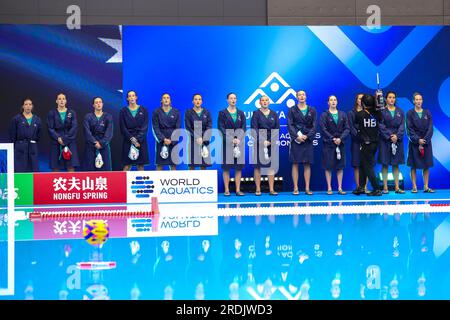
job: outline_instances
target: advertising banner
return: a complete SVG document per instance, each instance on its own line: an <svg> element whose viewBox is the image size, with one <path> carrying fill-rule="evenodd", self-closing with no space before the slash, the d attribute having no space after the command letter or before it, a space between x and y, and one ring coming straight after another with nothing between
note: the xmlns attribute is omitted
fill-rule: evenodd
<svg viewBox="0 0 450 320"><path fill-rule="evenodd" d="M159 203L201 202L217 202L218 193L217 182L217 170L205 170L201 171L189 170L178 170L174 171L163 171L127 172L127 203L150 203L150 197L157 197Z"/></svg>

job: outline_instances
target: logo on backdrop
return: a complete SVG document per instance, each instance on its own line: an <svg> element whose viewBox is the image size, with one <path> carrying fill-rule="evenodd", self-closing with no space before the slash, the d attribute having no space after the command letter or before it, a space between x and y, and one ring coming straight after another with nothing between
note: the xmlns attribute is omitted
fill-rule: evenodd
<svg viewBox="0 0 450 320"><path fill-rule="evenodd" d="M272 72L254 92L250 96L244 103L246 105L251 105L252 103L258 108L260 108L259 98L264 95L269 96L270 103L276 105L280 105L282 108L276 111L280 121L280 127L287 127L287 114L283 108L285 105L289 108L295 106L297 101L296 92L277 72ZM290 144L290 136L286 129L281 129L279 139L280 139L279 146L288 148ZM318 132L313 142L314 146L318 146L318 140L320 137L320 133ZM252 111L245 112L247 119L251 119Z"/></svg>
<svg viewBox="0 0 450 320"><path fill-rule="evenodd" d="M74 176L68 178L60 176L53 179L53 200L80 199L82 195L84 199L107 199L108 181L107 177L96 177L95 180L88 176L81 179Z"/></svg>
<svg viewBox="0 0 450 320"><path fill-rule="evenodd" d="M272 72L264 81L250 96L250 97L243 103L247 105L253 103L258 108L260 109L259 98L264 95L268 96L271 104L281 104L285 103L288 108L295 106L296 92L277 72Z"/></svg>

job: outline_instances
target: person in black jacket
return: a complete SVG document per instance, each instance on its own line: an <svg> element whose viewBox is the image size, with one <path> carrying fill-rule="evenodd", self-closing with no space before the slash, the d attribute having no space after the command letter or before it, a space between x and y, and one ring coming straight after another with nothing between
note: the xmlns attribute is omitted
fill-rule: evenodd
<svg viewBox="0 0 450 320"><path fill-rule="evenodd" d="M366 177L368 177L373 187L373 191L367 194L370 196L381 196L382 194L374 172L375 160L375 154L377 150L379 141L379 124L381 121L381 112L376 108L375 97L365 93L361 101L363 108L364 109L356 113L355 121L358 125L359 129L359 139L361 142L360 157L360 187L352 193L359 195L365 193L364 189L361 186L365 186Z"/></svg>

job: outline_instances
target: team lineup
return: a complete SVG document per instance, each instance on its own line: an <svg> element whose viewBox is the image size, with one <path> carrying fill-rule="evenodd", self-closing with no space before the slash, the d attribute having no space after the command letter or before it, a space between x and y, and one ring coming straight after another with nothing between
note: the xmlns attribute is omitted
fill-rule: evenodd
<svg viewBox="0 0 450 320"><path fill-rule="evenodd" d="M345 145L349 139L351 154L350 165L354 168L355 188L352 193L378 196L389 192L387 181L389 166L392 167L396 193L404 193L399 184L399 166L405 163L404 139L409 139L406 163L410 170L413 194L417 192L417 169L422 170L424 192L431 193L435 191L429 187L429 170L433 165L433 153L431 140L433 133L432 115L428 109L422 108L423 96L415 92L412 98L415 107L405 113L396 104L396 94L389 90L380 106L379 95L357 94L353 108L349 112L339 111L337 97L333 95L328 96L328 108L319 117L315 108L306 103L306 92L300 89L297 93L297 104L289 109L287 123L290 138L289 151L289 160L292 166L293 195L299 195L299 164L303 165L303 175L306 195L314 194L310 188L311 166L315 164L313 140L319 130L322 137L321 167L325 172L328 194L333 194L331 183L333 171L337 174L338 194L346 194L342 187L343 173L347 160ZM254 167L255 195L261 195L261 175L268 177L270 195L277 195L274 186L275 175L279 167L279 139L280 121L277 113L270 108L270 98L264 95L259 100L260 107L253 112L248 130L244 112L236 107L237 97L233 92L226 96L228 106L218 113L218 128L213 128L212 114L204 107L201 94L194 94L192 99L193 107L185 111L183 128L180 111L172 106L170 94L162 94L160 107L152 112L150 122L147 108L139 104L136 91L127 91L128 106L121 108L119 116L119 126L122 137L121 166L125 172L135 166L140 170L144 170L144 166L150 164L147 134L151 128L155 142L155 160L156 170L170 169L175 170L182 160L183 142L188 141L187 155L189 169L199 168L203 170L215 163L221 163L224 185L224 195L229 196L230 170L234 170L236 196L243 196L240 186L242 170L246 164ZM103 110L103 101L101 97L95 97L92 102L93 111L85 115L83 120L84 154L79 156L76 138L78 129L78 123L76 111L67 106L66 94L58 93L56 100L56 107L48 113L46 121L47 130L51 141L49 157L50 168L54 171L66 170L72 172L76 169L87 171L111 171L112 165L110 144L113 137L114 122L112 115ZM44 125L40 117L34 113L32 100L26 97L23 101L21 112L11 120L9 131L10 140L14 145L14 156L15 172L39 172L38 145ZM383 187L379 186L373 169L377 162L382 165ZM251 148L247 162L245 155L245 136L250 136ZM215 141L220 141L220 152L215 152ZM366 191L369 180L373 191Z"/></svg>

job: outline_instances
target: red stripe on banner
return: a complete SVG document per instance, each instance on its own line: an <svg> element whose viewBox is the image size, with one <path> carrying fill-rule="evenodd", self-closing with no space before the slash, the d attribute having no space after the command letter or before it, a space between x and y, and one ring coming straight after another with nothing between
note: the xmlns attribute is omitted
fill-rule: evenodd
<svg viewBox="0 0 450 320"><path fill-rule="evenodd" d="M152 232L156 232L158 231L159 219L159 205L158 198L156 197L152 197L151 200L152 211L154 215L153 214Z"/></svg>
<svg viewBox="0 0 450 320"><path fill-rule="evenodd" d="M69 204L112 203L125 203L127 198L126 187L126 172L60 172L56 173L35 173L33 178L34 182L34 205L49 204L54 204L58 205Z"/></svg>

